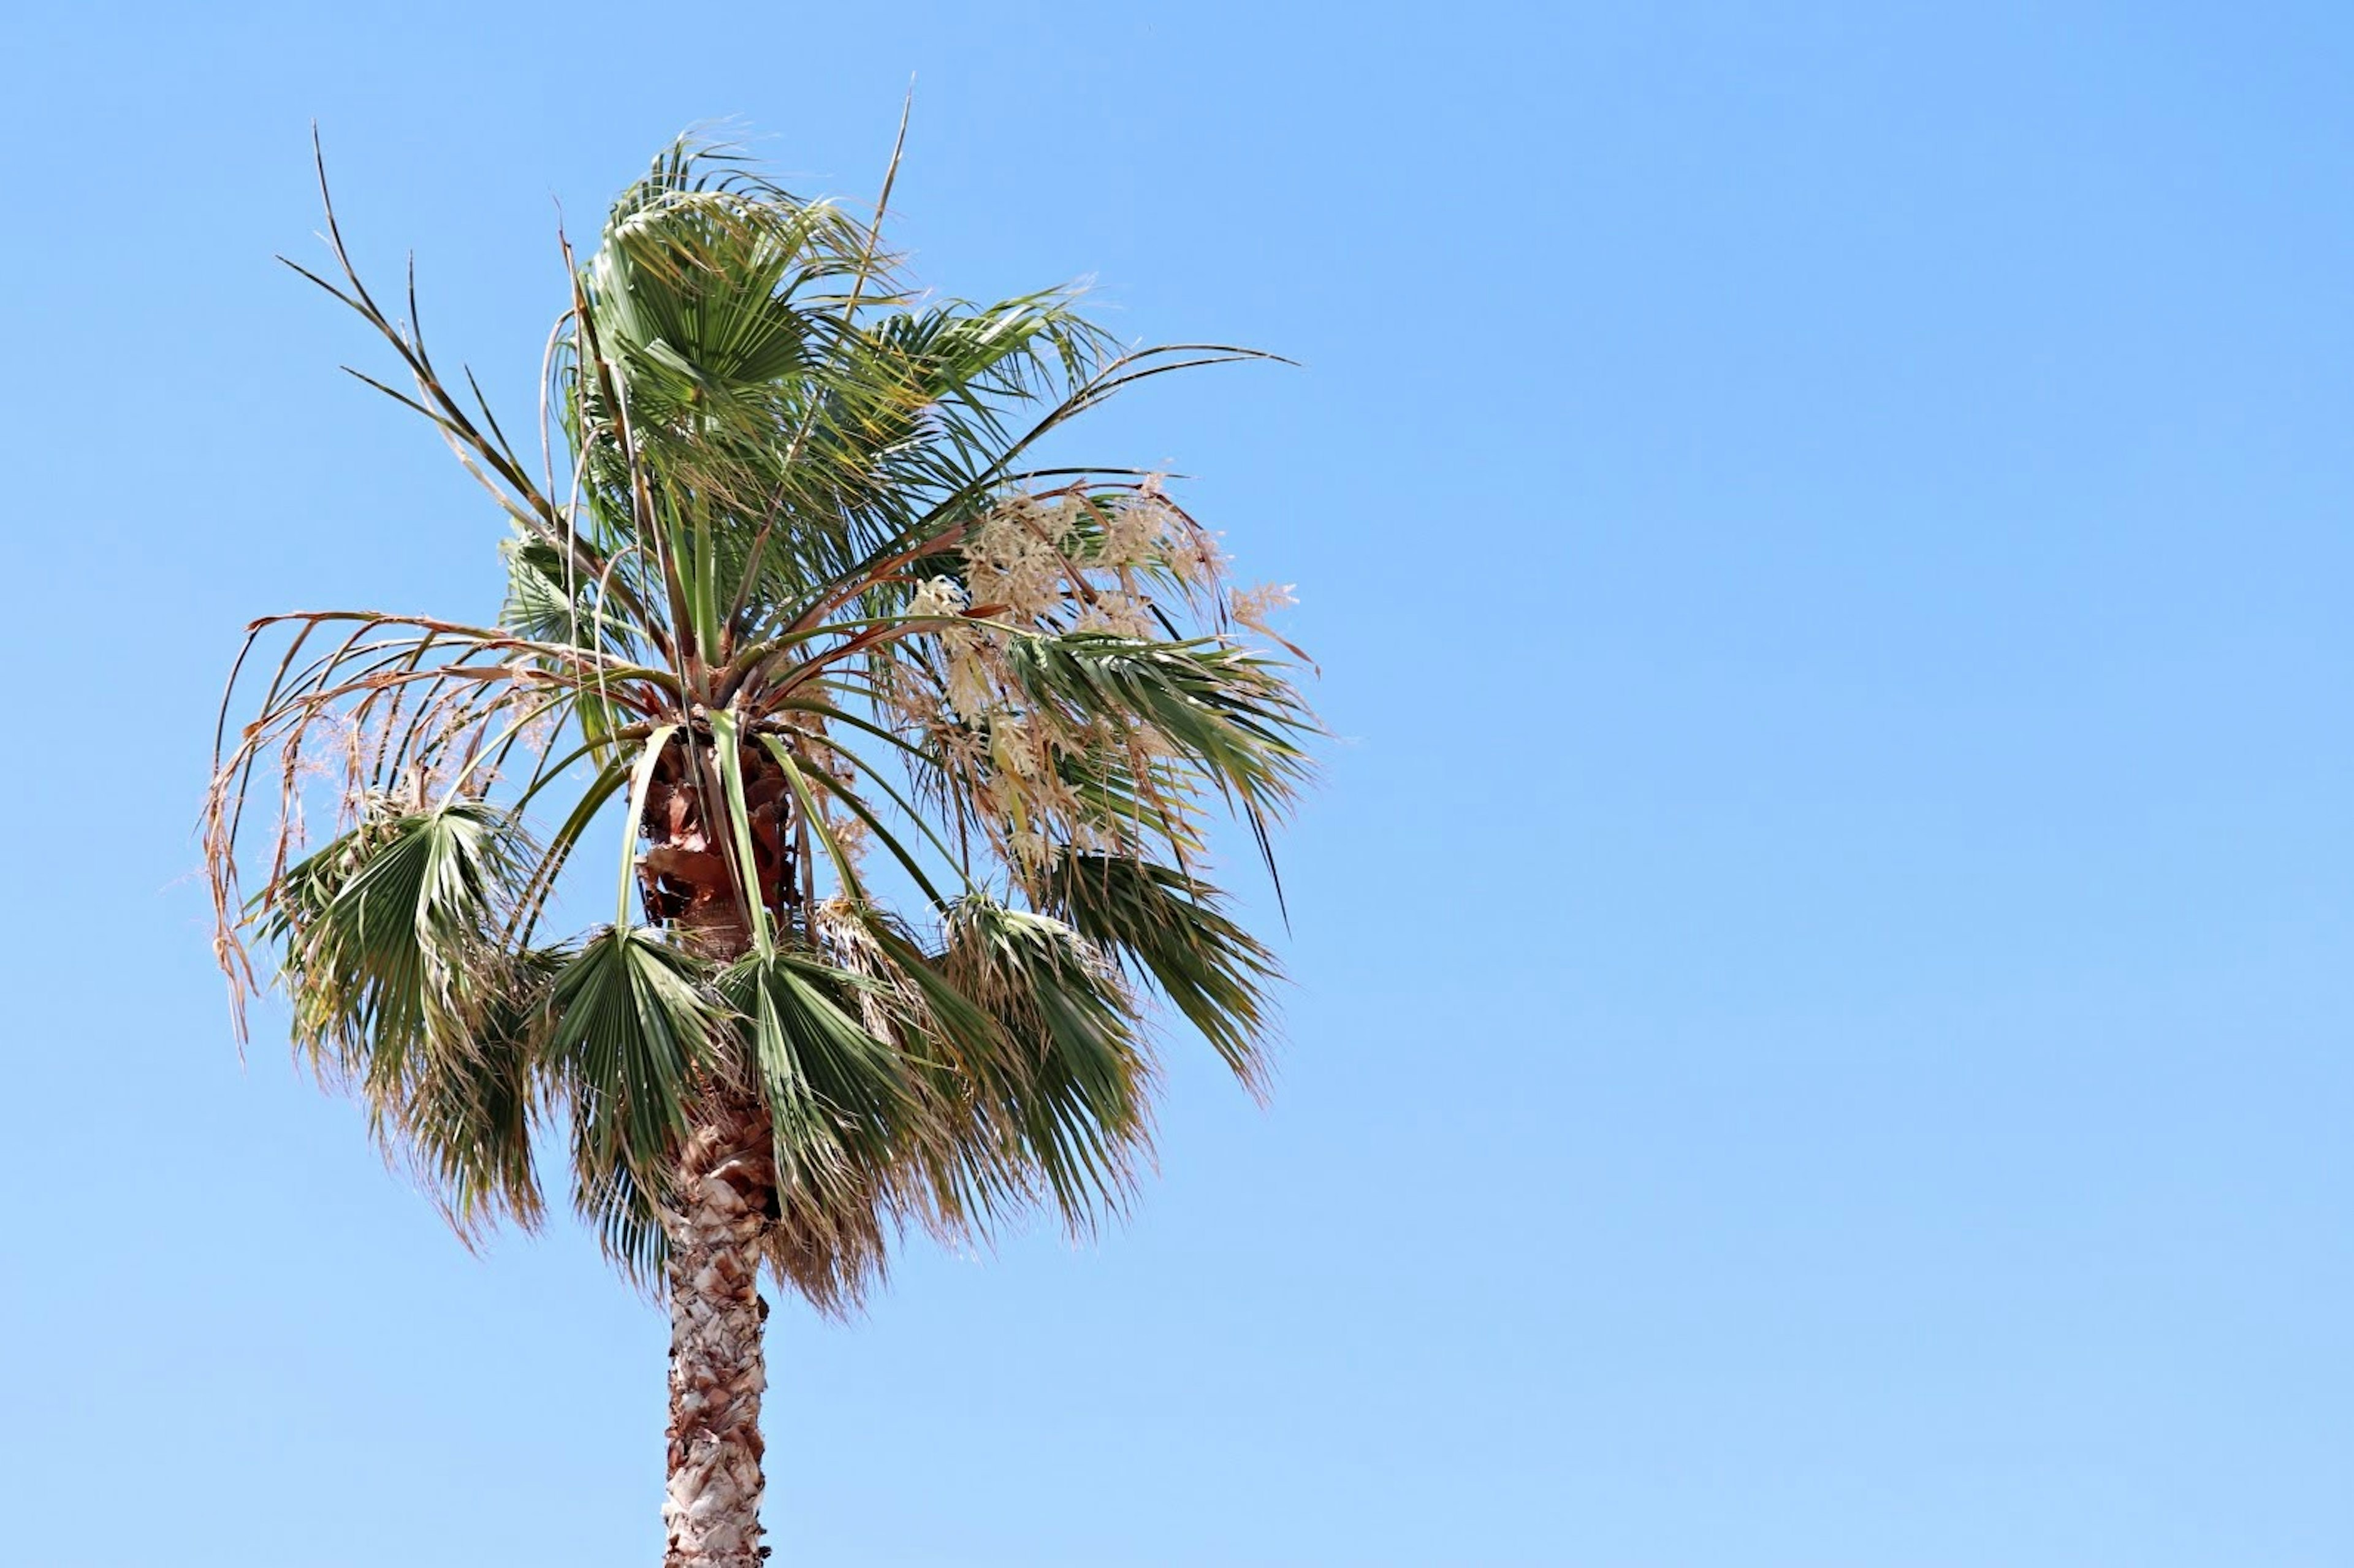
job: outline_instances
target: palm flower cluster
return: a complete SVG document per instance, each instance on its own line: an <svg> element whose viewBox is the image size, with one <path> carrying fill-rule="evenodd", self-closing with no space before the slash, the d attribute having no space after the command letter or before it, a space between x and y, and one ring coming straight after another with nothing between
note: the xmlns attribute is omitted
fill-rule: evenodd
<svg viewBox="0 0 2354 1568"><path fill-rule="evenodd" d="M1306 778L1313 722L1292 680L1300 654L1265 628L1284 589L1235 590L1218 542L1150 471L1047 461L1041 443L1125 387L1169 371L1259 356L1212 344L1121 350L1057 290L981 306L915 292L875 221L782 191L727 150L681 143L615 204L551 336L532 450L512 444L468 376L459 389L438 371L414 320L389 315L355 272L328 208L336 273L310 276L383 334L404 374L376 386L432 423L506 517L504 606L494 625L373 611L303 612L257 620L231 680L206 821L219 951L240 1011L272 957L300 1049L365 1103L378 1138L413 1164L463 1234L544 1215L543 1160L562 1150L571 1198L625 1270L675 1297L732 1245L827 1310L854 1303L907 1226L962 1239L1041 1203L1082 1228L1123 1199L1146 1146L1155 1019L1182 1020L1255 1086L1275 961L1208 879L1213 820L1238 816L1261 852ZM578 933L550 927L580 899L611 918Z"/></svg>

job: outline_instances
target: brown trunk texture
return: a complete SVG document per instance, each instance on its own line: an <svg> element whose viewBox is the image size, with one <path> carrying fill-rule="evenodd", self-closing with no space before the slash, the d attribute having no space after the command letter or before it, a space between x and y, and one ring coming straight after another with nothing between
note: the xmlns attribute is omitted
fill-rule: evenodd
<svg viewBox="0 0 2354 1568"><path fill-rule="evenodd" d="M680 1150L673 1204L667 1217L669 1302L672 1315L664 1568L758 1568L767 1556L758 1516L764 1487L758 1420L765 1377L762 1330L766 1310L756 1291L763 1242L775 1213L776 1179L769 1120L758 1099L717 1083L703 1085L695 1129ZM749 945L752 919L742 895L747 880L771 914L783 917L798 900L801 878L785 807L787 788L781 768L758 747L740 748L754 864L736 867L709 731L675 737L656 760L639 824L648 844L639 867L647 912L706 957L724 962L740 956Z"/></svg>
<svg viewBox="0 0 2354 1568"><path fill-rule="evenodd" d="M655 761L639 825L650 846L638 861L640 880L648 916L687 933L704 948L723 957L737 957L748 941L751 918L744 905L742 870L731 864L734 849L710 736L702 732L691 739L674 738ZM737 760L743 775L752 860L748 881L773 916L787 920L806 892L801 844L795 831L785 774L773 757L758 747L740 747Z"/></svg>
<svg viewBox="0 0 2354 1568"><path fill-rule="evenodd" d="M766 1310L757 1293L761 1236L768 1224L775 1178L766 1121L754 1107L734 1104L695 1131L682 1152L679 1204L673 1220L668 1280L673 1330L670 1363L665 1568L758 1568L769 1553L759 1542L763 1444L758 1421L765 1375L762 1330Z"/></svg>

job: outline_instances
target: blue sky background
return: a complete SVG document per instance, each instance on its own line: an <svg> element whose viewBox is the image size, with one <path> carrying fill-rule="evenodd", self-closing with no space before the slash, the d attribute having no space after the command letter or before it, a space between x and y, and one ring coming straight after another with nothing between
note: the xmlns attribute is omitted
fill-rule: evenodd
<svg viewBox="0 0 2354 1568"><path fill-rule="evenodd" d="M899 231L929 281L978 296L1093 273L1124 334L1254 342L1307 366L1156 385L1097 429L1108 460L1176 463L1252 575L1300 585L1291 629L1324 660L1331 777L1288 842L1296 986L1278 1094L1262 1112L1187 1050L1170 1076L1161 1171L1129 1226L1082 1250L1043 1230L978 1261L916 1248L864 1322L774 1319L769 1517L781 1562L856 1564L1572 1564L1595 1568L2193 1568L2354 1563L2353 1024L2354 621L2354 11L2333 5L1230 5L17 7L0 36L0 120L16 160L0 260L14 712L0 810L13 829L0 1320L0 1559L74 1568L652 1563L658 1554L663 1326L568 1224L472 1259L264 1032L240 1067L207 950L193 827L217 683L246 619L296 605L488 609L501 525L429 432L334 370L377 361L359 325L269 260L317 255L305 126L321 119L354 242L387 280L413 246L430 329L521 418L561 291L555 201L579 233L672 132L736 114L802 188L871 196L910 72L918 85Z"/></svg>

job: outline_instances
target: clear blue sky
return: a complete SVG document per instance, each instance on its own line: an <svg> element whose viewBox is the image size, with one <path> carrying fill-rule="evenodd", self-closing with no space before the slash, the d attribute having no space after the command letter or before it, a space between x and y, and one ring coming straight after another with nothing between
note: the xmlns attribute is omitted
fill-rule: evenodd
<svg viewBox="0 0 2354 1568"><path fill-rule="evenodd" d="M13 834L0 1333L0 1559L82 1568L643 1567L657 1556L664 1326L567 1226L470 1258L266 1035L240 1067L205 945L193 832L217 678L250 615L347 600L478 613L494 595L496 520L426 431L334 370L372 354L359 326L269 260L316 254L305 126L322 120L354 239L381 271L415 248L429 328L521 417L561 284L555 201L578 228L681 126L739 115L803 188L871 194L910 72L918 81L901 230L930 281L974 295L1094 273L1125 334L1257 343L1307 366L1159 386L1100 429L1118 457L1179 464L1252 575L1297 582L1336 743L1327 784L1288 841L1294 991L1279 1092L1259 1111L1190 1050L1171 1076L1162 1171L1129 1226L1086 1250L1041 1231L978 1261L917 1249L864 1323L775 1319L769 1515L782 1562L837 1564L1560 1564L1588 1568L2283 1568L2354 1563L2354 11L2331 4L1232 5L18 7L0 42L0 115L16 166L0 254L14 716L2 790Z"/></svg>

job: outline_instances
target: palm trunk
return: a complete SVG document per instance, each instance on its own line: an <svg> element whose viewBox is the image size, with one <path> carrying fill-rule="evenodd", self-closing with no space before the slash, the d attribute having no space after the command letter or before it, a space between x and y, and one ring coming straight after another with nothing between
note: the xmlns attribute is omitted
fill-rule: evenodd
<svg viewBox="0 0 2354 1568"><path fill-rule="evenodd" d="M764 1239L776 1213L776 1176L769 1121L757 1098L710 1081L702 1086L697 1128L680 1150L669 1230L668 1287L672 1319L664 1568L758 1568L769 1553L760 1542L763 1440L758 1425L765 1378L762 1331L766 1310L756 1291ZM737 869L717 846L725 813L705 807L718 796L702 734L662 753L639 824L650 845L639 863L649 917L668 923L694 950L721 962L742 956L751 943ZM743 753L756 848L750 879L772 914L781 914L794 881L777 815L786 785L774 761L749 748Z"/></svg>
<svg viewBox="0 0 2354 1568"><path fill-rule="evenodd" d="M682 1151L679 1202L673 1224L668 1279L673 1330L669 1379L668 1477L664 1510L667 1541L663 1568L758 1568L767 1557L758 1517L764 1486L758 1415L765 1380L762 1330L766 1310L757 1293L760 1237L769 1222L775 1176L765 1124L756 1112L731 1107L698 1130Z"/></svg>

